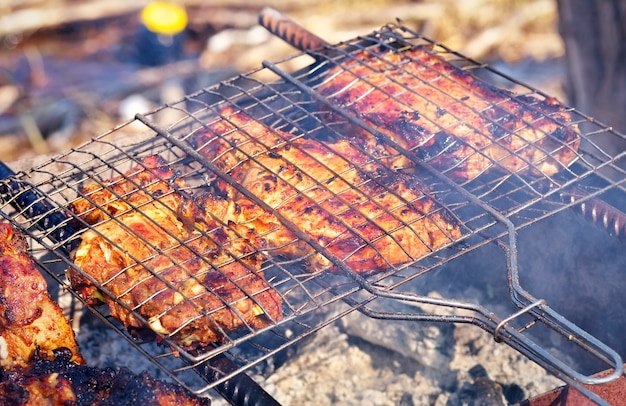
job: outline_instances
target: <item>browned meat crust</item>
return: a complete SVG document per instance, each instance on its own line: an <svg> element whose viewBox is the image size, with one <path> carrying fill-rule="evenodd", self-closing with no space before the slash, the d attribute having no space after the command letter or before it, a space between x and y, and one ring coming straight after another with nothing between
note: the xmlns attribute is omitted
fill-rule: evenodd
<svg viewBox="0 0 626 406"><path fill-rule="evenodd" d="M260 270L262 259L260 253L245 239L210 218L191 198L176 191L170 182L174 174L160 157L149 156L122 177L107 181L107 188L89 187L86 193L90 199L100 205L96 210L87 199L78 199L71 208L89 221L99 223L81 235L81 243L73 255L74 263L111 294L99 292L89 280L73 269L68 273L73 287L89 301L102 300L109 305L112 315L129 327L146 327L146 323L134 316L126 307L132 309L144 319L152 330L171 337L180 346L192 350L219 341L226 335L238 329L260 329L282 319L282 303L279 294L266 283ZM178 186L185 186L178 179Z"/></svg>
<svg viewBox="0 0 626 406"><path fill-rule="evenodd" d="M34 262L28 252L27 243L23 235L8 224L2 223L0 227L0 367L7 368L26 365L36 352L42 355L50 355L56 348L64 347L70 349L72 361L79 363L83 362L78 350L74 332L59 306L50 297L47 288L47 284L41 273L36 268Z"/></svg>
<svg viewBox="0 0 626 406"><path fill-rule="evenodd" d="M580 138L577 126L571 123L571 116L564 106L553 99L541 99L537 97L517 95L488 84L445 60L426 46L419 46L407 51L362 51L329 71L327 77L317 90L322 95L361 119L374 129L415 154L419 158L430 162L435 168L461 180L473 179L494 167L508 172L552 175L568 166L576 159ZM373 150L381 148L372 135L358 126L349 125L342 131Z"/></svg>
<svg viewBox="0 0 626 406"><path fill-rule="evenodd" d="M66 349L59 349L48 355L40 354L36 355L27 366L16 367L3 373L0 377L0 405L22 405L26 406L59 405L92 406L152 405L173 406L177 405L192 406L210 405L210 400L196 397L188 392L182 387L157 380L146 373L136 375L126 368L108 368L102 369L77 364L71 361L72 354Z"/></svg>
<svg viewBox="0 0 626 406"><path fill-rule="evenodd" d="M207 130L194 134L190 141L195 148L250 192L356 272L372 272L415 261L461 237L461 231L446 211L435 202L425 186L413 178L392 171L352 146L347 140L326 144L310 139L295 139L289 134L269 128L241 112L226 107L221 113L223 118L209 125ZM227 199L205 198L201 203L207 211L229 221L244 235L255 235L262 238L263 246L270 254L305 259L312 272L331 268L331 261L282 225L278 218L232 188L221 185Z"/></svg>
<svg viewBox="0 0 626 406"><path fill-rule="evenodd" d="M72 285L86 297L100 297L110 306L112 314L127 326L140 327L146 324L155 331L171 336L179 345L191 349L207 345L240 328L260 329L282 319L280 295L266 283L260 270L263 259L259 252L300 260L313 272L333 269L331 258L336 257L357 272L374 272L413 262L459 239L462 233L448 212L437 204L426 187L414 178L392 171L343 140L333 144L295 138L281 131L271 129L243 113L225 108L222 119L210 124L206 130L193 134L190 143L270 208L265 207L220 181L215 186L218 192L191 197L180 192L185 186L163 160L156 156L143 158L137 167L101 186L89 186L83 192L87 197L73 203L70 208L95 227L82 235L81 243L74 255L74 262L111 293L99 295L92 283L77 272L69 272ZM324 256L284 224L282 217L330 253ZM147 323L137 319L126 307L138 313Z"/></svg>

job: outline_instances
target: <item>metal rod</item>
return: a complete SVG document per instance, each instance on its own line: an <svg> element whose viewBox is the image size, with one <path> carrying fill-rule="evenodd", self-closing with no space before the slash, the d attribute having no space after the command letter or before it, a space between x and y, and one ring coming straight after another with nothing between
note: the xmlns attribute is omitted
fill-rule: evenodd
<svg viewBox="0 0 626 406"><path fill-rule="evenodd" d="M587 194L578 187L574 187L560 193L560 197L566 204L575 204L572 207L576 213L580 215L585 219L600 227L612 235L626 243L626 214L598 197L593 197L585 200Z"/></svg>
<svg viewBox="0 0 626 406"><path fill-rule="evenodd" d="M545 305L545 300L541 299L527 306L515 313L507 317L500 322L496 327L493 333L495 342L501 342L502 340L499 335L500 331L507 323L520 316L528 312L532 309L539 306Z"/></svg>
<svg viewBox="0 0 626 406"><path fill-rule="evenodd" d="M257 383L253 380L244 372L239 372L234 375L223 382L216 385L214 389L231 404L237 406L280 406L280 403L270 395ZM228 358L224 354L220 354L207 362L194 368L197 373L209 380L209 382L214 382L236 371L238 367Z"/></svg>

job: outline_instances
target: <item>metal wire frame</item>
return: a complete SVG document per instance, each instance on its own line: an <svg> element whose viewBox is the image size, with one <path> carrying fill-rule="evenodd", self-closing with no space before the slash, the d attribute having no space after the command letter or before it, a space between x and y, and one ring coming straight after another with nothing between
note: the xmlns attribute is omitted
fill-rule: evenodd
<svg viewBox="0 0 626 406"><path fill-rule="evenodd" d="M544 308L550 309L546 305L544 300L534 298L520 287L516 261L513 257L516 253L514 229L520 229L552 214L550 213L526 218L529 222L515 227L510 219L516 214L531 207L532 202L528 201L518 205L513 205L508 217L512 214L510 218L503 219L493 212L495 217L509 226L509 249L506 256L510 259L508 266L512 300L523 309L504 319L494 327L481 326L494 333L495 338L499 341L500 330L511 320L525 313L530 312L535 314L536 319L517 332L522 332L531 326L539 319L549 324L556 330L567 336L570 340L574 337L580 337L581 330L561 320L553 321L561 318L557 314L552 322L546 316ZM575 186L569 193L564 185L569 186L594 172L593 165L589 165L592 171L582 174L574 174L574 181L562 181L553 186L562 191L561 195L568 204L574 203L575 195L579 198L586 195L580 207L583 214L590 218L593 222L600 223L608 230L616 235L620 236L624 217L623 213L602 201L592 200L590 204L591 208L586 208L584 201L600 194L598 191L581 193ZM541 360L538 362L557 375L563 377L563 371L567 370L563 379L574 386L579 382L589 382L594 380L578 374L570 368L559 365L555 368L554 360L545 352L537 353L531 347L521 351L530 356L533 360ZM580 340L582 346L593 352L599 349L598 355L605 358L608 364L617 366L610 379L614 379L622 374L621 359L608 348L583 332L584 337ZM363 285L365 289L374 293L379 297L391 297L401 300L422 303L436 303L432 299L423 297L419 298L410 293L400 292L390 293L390 289L380 289L364 280ZM354 125L365 129L376 136L380 140L388 141L384 136L360 120L348 114L312 92L312 96L317 98L320 103L325 103L336 113L343 116ZM391 42L400 41L405 47L406 34L414 35L411 39L426 40L418 34L410 31L404 27L400 27L389 25L390 30L395 34L383 31L380 35ZM379 312L374 310L364 309L368 314L374 317L396 319L429 320L441 320L442 318L430 314L408 315L402 315ZM602 155L605 161L595 165L595 171L600 172L600 168L608 166L618 173L623 174L623 169L614 164L623 157L623 153L612 158L598 146L594 144L592 149ZM338 55L342 58L349 58L352 51L343 53L335 46L330 49L306 50L315 56L318 62L324 60L324 56L333 55L333 59ZM615 188L623 189L623 176L616 180L609 181L604 191ZM297 79L279 71L274 65L266 62L265 66L292 82L297 82ZM548 195L541 191L544 187L535 190L531 185L526 184L533 192L537 191L540 201L545 201ZM395 148L407 156L416 156L392 141L388 142ZM488 312L475 308L475 312L489 318L491 317ZM601 399L587 391L586 394L597 402L602 403ZM304 81L297 84L303 91L307 91L307 86ZM376 91L385 92L374 83L369 83ZM404 36L400 38L395 37L396 31L403 31ZM454 317L442 317L451 321L462 321ZM471 323L481 325L484 321L470 320ZM582 159L587 164L594 158L587 157ZM445 300L437 304L445 306L450 304ZM547 97L534 89L528 88L534 93ZM485 67L475 64L472 68L476 69ZM367 37L366 41L377 42L371 37ZM481 196L481 201L487 201L477 192L475 196ZM351 48L358 48L358 44L351 44ZM617 138L623 138L622 134L615 134ZM507 210L498 210L505 215ZM496 188L500 186L500 179L496 184ZM367 81L367 77L357 79ZM575 336L571 332L570 328L576 332ZM390 286L392 290L399 285ZM426 168L436 174L432 168ZM509 341L513 341L514 337L509 337ZM452 52L448 48L445 52ZM489 189L490 194L494 189ZM334 62L332 58L326 58ZM536 313L533 309L539 309ZM461 303L456 306L462 307ZM521 346L527 345L522 342ZM462 58L459 54L453 53ZM593 383L600 383L598 380ZM586 341L591 338L591 342ZM378 46L382 46L379 42Z"/></svg>
<svg viewBox="0 0 626 406"><path fill-rule="evenodd" d="M506 265L509 275L512 300L523 309L501 320L488 310L476 305L448 300L440 300L416 295L410 292L394 290L399 284L381 289L374 281L369 281L350 269L344 270L356 280L364 290L374 294L376 298L392 298L396 300L464 309L474 311L474 316L457 316L417 313L403 314L373 310L365 306L360 310L368 316L383 319L472 323L492 333L497 341L505 341L514 348L537 362L556 375L585 393L589 398L602 404L602 399L579 384L584 383L600 384L614 380L623 374L622 358L610 348L581 329L569 322L549 307L544 300L537 299L521 288L517 268L515 226L505 215L474 196L469 195L468 199L491 215L506 227L507 231L500 234L498 240L507 235L509 243L506 249L508 261ZM521 334L537 321L541 321L603 360L609 367L614 368L613 374L599 379L581 374L556 358L532 341ZM344 112L329 103L329 107L350 121L382 139L385 137L360 120ZM518 330L507 328L508 322L526 313L533 315L534 321ZM268 63L264 65L305 91L307 86L297 84L297 80ZM400 151L408 157L415 159L413 154L395 143L391 142L394 148ZM418 163L435 175L440 174L427 163ZM459 194L466 195L466 190L456 185L452 185ZM318 97L319 103L328 103L327 100L312 93L312 97ZM405 284L410 277L401 281ZM502 336L507 329L506 338Z"/></svg>
<svg viewBox="0 0 626 406"><path fill-rule="evenodd" d="M9 181L22 183L10 196L4 196L6 202L2 209L3 216L12 222L16 222L59 259L46 261L41 267L53 274L57 280L76 295L63 276L65 269L74 268L81 273L60 249L81 237L77 234L64 234L64 239L59 242L54 227L62 227L73 221L81 221L76 217L71 217L56 225L46 223L49 227L41 230L39 223L51 214L64 212L64 207L81 195L80 185L96 182L104 188L111 187L104 179L122 175L129 165L141 163L135 155L137 150L113 147L98 154L92 153L86 148L70 152L68 156L58 158L49 164L55 168L56 175L51 173L46 165L34 175L52 176L34 187L19 176ZM345 293L338 284L333 289L333 293L312 284L319 275L293 274L294 261L268 260L263 270L273 269L274 276L268 279L274 287L281 289L283 304L287 316L280 322L285 332L272 331L270 341L283 341L282 348L286 348L292 340L288 335L295 331L299 331L297 338L301 338L340 317L336 314L328 320L317 321L315 325L308 324L297 317L320 309L348 294L356 288L345 281ZM138 340L109 315L107 309L91 308L110 326L114 327L170 376L184 385L188 385L182 377L194 368L211 369L211 365L204 362L208 358L212 359L227 351L231 351L242 343L263 335L264 331L248 329L248 333L241 336L226 333L226 341L219 347L201 354L189 354L163 335L163 340L170 343L173 351L168 352L160 348L151 348L149 339ZM200 393L227 381L236 374L266 359L281 348L263 349L259 344L251 343L248 352L254 352L255 358L245 353L231 355L242 366L227 373L217 371L204 377L214 376L216 372L220 374L219 378L208 382L206 387L187 387L193 391ZM140 148L145 153L173 154L172 163L178 160L172 146L156 142L156 146L148 147L150 141ZM44 200L65 203L55 207L46 207L51 211L33 215L29 207ZM18 202L34 191L39 197L38 201L31 202L18 211L12 210L12 206L20 206ZM87 273L82 272L105 294L112 295L105 284L97 282ZM108 141L95 140L89 146L96 148L109 145ZM136 310L121 302L121 306L136 314ZM181 353L184 357L184 362L175 360ZM146 325L149 320L137 315ZM141 206L133 208L141 213ZM146 215L146 222L153 221ZM118 221L113 215L110 221ZM125 196L116 196L123 201ZM84 171L85 167L94 171ZM207 311L206 317L212 317Z"/></svg>
<svg viewBox="0 0 626 406"><path fill-rule="evenodd" d="M523 309L499 322L495 327L481 326L494 333L494 338L500 342L500 331L507 323L525 313L530 312L535 314L536 319L518 331L518 334L530 327L539 319L551 325L555 330L559 330L571 340L575 337L580 337L581 331L585 337L576 339L581 341L581 346L593 352L599 349L598 355L606 360L608 364L617 366L610 379L615 379L622 374L621 359L608 348L576 327L559 319L558 313L551 322L543 309L549 309L544 300L534 298L520 287L516 261L514 257L516 255L514 225L508 218L499 217L497 213L493 213L495 218L505 223L509 229L509 249L506 256L510 259L508 264L511 295L514 302ZM580 205L582 214L590 218L593 222L600 223L607 229L619 237L623 226L624 214L613 207L597 200L593 200L588 209L584 202ZM567 371L564 375L564 380L576 386L578 382L589 382L600 383L592 378L586 377L561 364L557 366L551 356L542 351L538 352L531 348L520 349L525 354L530 355L531 359L540 360L539 363L563 378L563 371ZM416 156L394 142L389 140L362 121L331 104L329 101L311 92L312 97L317 97L318 102L326 104L336 113L343 116L354 125L365 129L370 133L376 135L379 140L388 141L395 148L407 156ZM437 303L444 306L451 305L448 301L434 301L430 298L420 297L404 292L396 292L390 293L390 290L379 288L363 280L364 288L379 297L391 297L405 301L414 301L418 303ZM431 320L438 320L447 319L451 321L463 321L455 316L442 318L428 314L407 314L403 315L380 312L374 310L364 309L368 314L374 317L394 319ZM331 49L306 50L315 56L318 61L324 60L324 56L333 55L334 59L338 54L342 58L350 58L349 52L342 53L336 46ZM602 154L606 161L596 166L596 170L606 165L623 175L623 169L614 167L614 163L621 158L623 154L611 158L598 146L594 144L593 148ZM579 198L586 194L573 187L574 192L561 192L561 195L567 203L573 203L576 195ZM291 82L298 82L295 78L283 73L272 64L266 62L265 66ZM403 31L403 35L408 33L415 36L411 39L425 40L416 33L410 32L404 27L391 26L387 27L392 31ZM388 32L382 32L381 36L388 40L393 37L391 42L400 41L405 46L406 35L398 38ZM510 213L515 213L526 209L533 203L527 202L521 204L516 208L514 204ZM619 181L610 181L606 189L617 188L622 188L623 179ZM516 228L520 229L539 220L538 217L530 217L530 222L520 225ZM475 308L475 312L487 318L491 318L488 312ZM586 390L587 396L602 404L601 399ZM379 84L369 83L375 91L384 92ZM297 86L303 91L307 91L307 85L301 81ZM546 195L540 192L541 188L538 192L542 201L546 200ZM474 324L480 325L485 321L469 320ZM581 180L581 174L574 175L577 182ZM436 174L436 171L426 165L428 170ZM556 185L557 189L564 186L562 182ZM367 81L366 77L359 77L359 81ZM510 345L515 337L509 336ZM541 94L537 91L529 88L533 93ZM624 137L620 134L615 134L619 139ZM529 343L517 343L522 347ZM577 333L573 337L571 328ZM366 40L374 42L370 36ZM349 44L356 48L359 44ZM545 214L539 217L543 218L549 214ZM463 304L457 304L458 307L463 307ZM512 345L519 350L520 346ZM342 62L338 62L339 66L343 66ZM403 104L398 99L398 104ZM532 311L539 308L537 312ZM357 64L362 62L357 60ZM600 193L595 191L595 195ZM591 337L591 342L587 341Z"/></svg>
<svg viewBox="0 0 626 406"><path fill-rule="evenodd" d="M572 110L578 124L590 123L595 129L585 131L586 149L576 164L555 178L523 176L505 172L474 181L457 182L390 140L385 141L401 156L405 157L424 170L438 198L461 224L464 234L462 246L453 246L434 253L420 262L401 265L368 277L358 274L286 218L281 218L282 224L332 262L347 278L320 273L308 274L297 271L299 261L278 259L264 253L266 261L263 271L271 275L268 280L281 294L286 310L285 318L260 331L249 329L237 335L226 334L226 342L201 354L191 354L161 336L175 351L151 348L148 342L137 341L102 309L94 309L106 323L115 328L166 373L194 392L204 392L237 373L253 367L348 313L357 309L375 318L472 323L492 332L494 336L526 354L568 383L603 383L622 374L622 363L618 355L587 333L562 318L541 300L533 297L520 286L517 263L516 232L575 205L612 193L624 194L623 170L620 166L624 153L613 156L592 140L598 132L623 139L621 135ZM128 130L127 123L18 177L23 186L4 199L3 216L18 224L53 253L80 238L79 234L61 236L61 242L50 243L49 237L59 241L52 228L40 223L47 213L29 213L28 208L16 211L10 207L31 190L60 205L52 209L59 212L77 197L82 186L95 182L107 187L104 180L123 175L140 157L155 153L164 156L189 182L191 192L217 178L229 183L242 194L270 211L274 210L242 187L189 145L187 138L196 131L204 129L211 120L228 118L220 115L220 108L227 103L242 109L259 121L299 136L322 137L341 137L327 121L328 108L347 121L385 140L384 136L358 118L318 97L315 88L329 68L358 50L381 46L395 49L412 46L413 42L428 43L465 64L464 68L475 73L482 70L497 74L488 67L470 60L399 25L390 25L379 32L335 47L332 63L326 62L328 53L320 52L314 65L292 75L279 68L282 63L306 56L300 55L275 63L265 62L263 68L191 95L149 114L137 116L137 120L152 130L147 138L123 140L116 136ZM451 300L426 297L402 289L409 282L476 249L495 242L506 253L503 268L508 274L512 299L522 310L507 316L498 316L479 305ZM607 377L596 379L581 375L523 335L537 320L592 352L616 371ZM212 368L204 362L220 354L228 354L240 367L200 387L190 387L182 377L188 370ZM440 314L436 311L408 313L386 312L375 306L382 298L466 310L471 314L464 316ZM157 125L159 113L179 111L181 119L165 128ZM499 76L541 98L549 96L504 76ZM574 186L583 188L584 194L569 194L565 202L560 198ZM533 321L514 328L513 322L527 315ZM75 267L64 255L57 254L62 266ZM53 272L60 282L66 284L60 274ZM587 391L589 398L602 402ZM55 268L46 262L44 269ZM269 74L273 80L260 79ZM177 352L183 359L180 363L176 358ZM613 173L623 175L616 180Z"/></svg>

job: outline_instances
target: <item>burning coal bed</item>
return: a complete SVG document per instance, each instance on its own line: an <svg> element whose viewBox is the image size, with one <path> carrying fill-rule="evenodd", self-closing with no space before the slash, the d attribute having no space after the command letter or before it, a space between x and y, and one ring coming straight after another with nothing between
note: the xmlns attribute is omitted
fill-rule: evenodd
<svg viewBox="0 0 626 406"><path fill-rule="evenodd" d="M561 381L504 343L497 343L492 335L473 325L372 319L355 311L247 372L283 405L339 404L344 405L503 405L517 402L563 385ZM520 279L523 287L536 297L544 299L557 311L622 354L626 354L622 338L626 332L626 311L622 293L626 287L626 279L619 275L626 265L623 243L599 228L586 222L571 211L565 211L522 230L518 234ZM503 318L516 311L510 303L501 249L492 245L478 249L410 282L405 290L435 297L453 298L480 304ZM78 342L89 365L108 366L126 366L136 372L147 370L163 380L168 378L114 331L87 312L79 319ZM555 333L536 337L541 346L579 371L590 374L605 368L571 354L561 347ZM415 305L394 302L384 304L387 311L415 311ZM208 392L215 405L227 404L215 392ZM202 383L191 382L190 387L203 387ZM439 308L438 314L456 310ZM192 374L189 379L201 379Z"/></svg>

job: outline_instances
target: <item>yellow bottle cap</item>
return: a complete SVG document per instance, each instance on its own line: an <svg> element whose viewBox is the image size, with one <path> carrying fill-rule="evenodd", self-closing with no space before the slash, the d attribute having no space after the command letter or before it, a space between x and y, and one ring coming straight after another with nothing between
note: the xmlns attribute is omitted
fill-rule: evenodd
<svg viewBox="0 0 626 406"><path fill-rule="evenodd" d="M157 34L174 35L183 31L187 24L187 14L184 8L177 4L161 1L155 1L146 6L141 13L141 20L147 29Z"/></svg>

